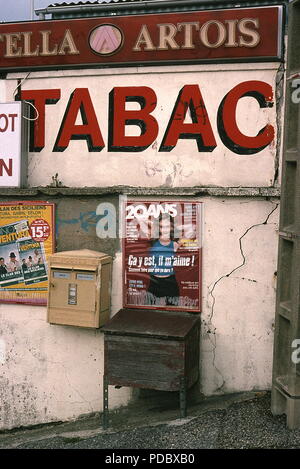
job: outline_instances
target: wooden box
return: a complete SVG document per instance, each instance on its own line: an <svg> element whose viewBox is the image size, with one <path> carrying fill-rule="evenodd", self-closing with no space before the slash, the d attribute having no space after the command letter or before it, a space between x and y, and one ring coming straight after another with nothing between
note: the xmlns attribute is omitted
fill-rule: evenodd
<svg viewBox="0 0 300 469"><path fill-rule="evenodd" d="M200 321L199 316L181 312L170 312L164 311L126 309L122 309L101 329L104 333L104 415L108 411L108 384L113 385L135 387L169 391L182 391L181 401L182 415L185 415L185 391L197 381L199 376L199 343Z"/></svg>
<svg viewBox="0 0 300 469"><path fill-rule="evenodd" d="M102 325L109 319L110 309L110 299L111 277L112 257L100 252L84 249L84 250L59 252L49 256L49 284L47 318L48 322L54 324L68 325L91 328L98 328Z"/></svg>

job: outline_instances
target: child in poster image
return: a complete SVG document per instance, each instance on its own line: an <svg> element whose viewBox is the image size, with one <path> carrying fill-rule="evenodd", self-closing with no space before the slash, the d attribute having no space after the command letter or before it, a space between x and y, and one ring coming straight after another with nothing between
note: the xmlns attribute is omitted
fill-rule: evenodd
<svg viewBox="0 0 300 469"><path fill-rule="evenodd" d="M174 270L172 263L166 262L166 259L173 256L180 246L180 242L174 241L174 223L172 219L168 218L159 218L159 237L160 238L153 240L149 253L154 259L154 263L153 270L150 275L150 281L148 289L148 295L150 303L153 303L152 299L161 306L168 305L177 305L178 303L180 293Z"/></svg>

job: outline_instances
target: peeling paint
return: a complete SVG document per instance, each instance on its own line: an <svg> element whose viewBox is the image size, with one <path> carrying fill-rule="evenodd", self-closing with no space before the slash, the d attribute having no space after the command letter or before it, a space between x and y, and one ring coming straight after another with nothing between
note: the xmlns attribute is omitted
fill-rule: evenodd
<svg viewBox="0 0 300 469"><path fill-rule="evenodd" d="M34 385L24 382L16 383L12 385L8 379L0 379L0 428L13 428L23 426L24 422L39 423L39 413L37 409L37 393ZM6 399L8 395L10 398Z"/></svg>

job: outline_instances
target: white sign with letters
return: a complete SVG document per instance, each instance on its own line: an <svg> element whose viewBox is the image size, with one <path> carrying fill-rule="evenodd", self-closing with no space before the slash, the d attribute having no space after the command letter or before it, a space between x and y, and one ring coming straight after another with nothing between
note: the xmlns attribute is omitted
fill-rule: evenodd
<svg viewBox="0 0 300 469"><path fill-rule="evenodd" d="M27 125L27 121L24 117L25 113L25 106L21 101L16 102L0 103L0 187L21 187L25 185L25 180L27 164L27 150L28 144Z"/></svg>

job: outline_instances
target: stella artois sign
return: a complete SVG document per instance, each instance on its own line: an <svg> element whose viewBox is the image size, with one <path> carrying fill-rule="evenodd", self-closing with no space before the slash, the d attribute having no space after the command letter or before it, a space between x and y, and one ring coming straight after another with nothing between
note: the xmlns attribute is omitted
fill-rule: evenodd
<svg viewBox="0 0 300 469"><path fill-rule="evenodd" d="M215 61L266 60L280 60L282 51L281 36L281 29L282 6L275 7L241 8L207 11L179 12L175 13L108 17L81 19L0 24L0 58L2 71L73 67L162 64L187 63L207 63Z"/></svg>

